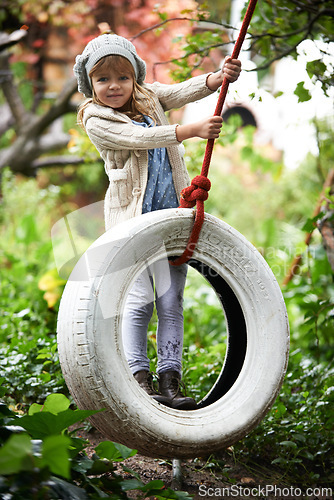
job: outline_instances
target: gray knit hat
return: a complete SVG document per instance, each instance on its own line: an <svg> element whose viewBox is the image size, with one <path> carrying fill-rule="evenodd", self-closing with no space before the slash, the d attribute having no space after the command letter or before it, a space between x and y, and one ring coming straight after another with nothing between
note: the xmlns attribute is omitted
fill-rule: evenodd
<svg viewBox="0 0 334 500"><path fill-rule="evenodd" d="M102 58L108 55L121 55L130 61L134 69L136 77L136 81L140 84L144 81L146 74L146 64L137 54L135 47L130 41L120 36L112 34L103 34L90 41L85 48L82 54L77 56L73 70L78 82L78 90L87 97L92 97L92 88L91 81L89 77L89 73L95 64Z"/></svg>

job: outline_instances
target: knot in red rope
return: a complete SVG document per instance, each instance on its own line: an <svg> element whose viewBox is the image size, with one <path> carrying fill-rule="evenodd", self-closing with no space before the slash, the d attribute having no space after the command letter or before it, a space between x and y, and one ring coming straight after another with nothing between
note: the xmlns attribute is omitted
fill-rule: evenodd
<svg viewBox="0 0 334 500"><path fill-rule="evenodd" d="M211 187L211 182L206 176L202 175L197 175L191 180L191 185L185 188L181 191L181 195L180 206L183 208L193 208L196 204L197 200L205 201L208 197L208 192Z"/></svg>

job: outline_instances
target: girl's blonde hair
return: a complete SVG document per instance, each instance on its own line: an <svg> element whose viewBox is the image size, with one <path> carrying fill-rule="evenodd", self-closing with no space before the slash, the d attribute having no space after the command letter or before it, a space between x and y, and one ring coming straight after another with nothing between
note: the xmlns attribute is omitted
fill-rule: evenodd
<svg viewBox="0 0 334 500"><path fill-rule="evenodd" d="M133 79L134 83L132 95L130 99L130 110L124 113L134 120L139 121L143 121L143 115L149 116L153 119L154 104L153 93L137 83L133 66L125 57L118 55L108 55L99 60L92 68L89 74L90 79L99 70L103 69L107 71L111 69L120 74L130 73ZM83 121L83 116L85 108L92 102L100 105L105 106L97 97L93 87L93 97L88 99L79 106L78 113L78 124L84 128Z"/></svg>

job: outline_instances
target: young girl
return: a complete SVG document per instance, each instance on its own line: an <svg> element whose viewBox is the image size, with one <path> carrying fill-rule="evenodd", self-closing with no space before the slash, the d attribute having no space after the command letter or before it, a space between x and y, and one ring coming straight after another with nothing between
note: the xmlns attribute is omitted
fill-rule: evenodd
<svg viewBox="0 0 334 500"><path fill-rule="evenodd" d="M81 55L77 56L74 70L78 83L78 90L88 98L79 108L78 119L105 162L105 169L110 181L105 200L105 222L107 230L116 224L141 214L155 210L178 207L181 190L190 184L180 147L183 140L193 137L217 139L222 125L222 117L212 116L188 125L169 125L165 112L205 97L218 90L225 76L232 82L237 79L241 70L241 62L227 57L220 71L192 78L182 83L171 85L144 83L146 72L145 62L139 57L133 44L121 36L104 34L89 42ZM122 333L124 349L131 371L142 388L157 401L173 408L187 410L197 408L194 399L184 396L180 389L183 339L183 293L186 279L187 265L169 266L166 274L166 262L158 261L145 270L137 279L127 298L122 323ZM157 336L159 392L153 388L149 360L147 356L147 330L155 302L158 318Z"/></svg>

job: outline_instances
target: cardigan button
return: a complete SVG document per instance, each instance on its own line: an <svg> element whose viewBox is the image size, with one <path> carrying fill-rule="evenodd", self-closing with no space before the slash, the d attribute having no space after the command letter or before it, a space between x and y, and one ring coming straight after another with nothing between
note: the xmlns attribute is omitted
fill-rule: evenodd
<svg viewBox="0 0 334 500"><path fill-rule="evenodd" d="M132 194L134 196L140 196L142 191L140 188L136 187L134 189L133 187Z"/></svg>

